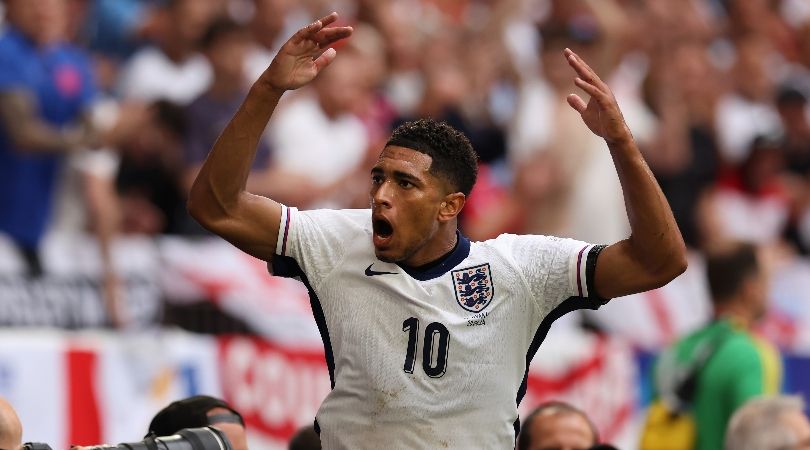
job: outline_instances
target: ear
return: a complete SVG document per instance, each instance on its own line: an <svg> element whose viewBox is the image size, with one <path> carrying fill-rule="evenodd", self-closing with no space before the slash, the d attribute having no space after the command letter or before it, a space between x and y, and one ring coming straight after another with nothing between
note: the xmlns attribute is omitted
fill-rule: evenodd
<svg viewBox="0 0 810 450"><path fill-rule="evenodd" d="M438 217L439 222L446 222L455 218L456 218L463 208L466 202L466 197L463 193L457 192L445 196L440 206Z"/></svg>

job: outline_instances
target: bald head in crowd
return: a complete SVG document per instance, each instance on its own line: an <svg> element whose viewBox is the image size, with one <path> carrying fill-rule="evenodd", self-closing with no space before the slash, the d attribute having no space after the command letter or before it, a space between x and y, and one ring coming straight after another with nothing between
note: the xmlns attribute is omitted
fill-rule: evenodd
<svg viewBox="0 0 810 450"><path fill-rule="evenodd" d="M20 448L22 441L22 426L18 417L12 406L4 399L0 397L0 450L16 450Z"/></svg>
<svg viewBox="0 0 810 450"><path fill-rule="evenodd" d="M517 450L544 450L548 449L561 450L588 450L597 444L599 439L596 427L584 412L567 403L555 401L543 404L536 408L525 420L518 441Z"/></svg>
<svg viewBox="0 0 810 450"><path fill-rule="evenodd" d="M736 411L729 422L725 440L725 449L730 450L764 450L810 448L810 421L804 412L805 404L800 396L762 396L749 401Z"/></svg>

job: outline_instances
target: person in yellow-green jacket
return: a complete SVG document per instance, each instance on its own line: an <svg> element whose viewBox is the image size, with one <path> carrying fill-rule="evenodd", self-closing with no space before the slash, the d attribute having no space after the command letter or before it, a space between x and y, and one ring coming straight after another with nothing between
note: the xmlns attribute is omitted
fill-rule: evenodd
<svg viewBox="0 0 810 450"><path fill-rule="evenodd" d="M781 358L777 349L771 344L752 333L752 328L767 310L767 278L758 261L756 249L753 245L738 243L707 255L706 268L715 317L710 323L681 339L663 353L656 364L655 385L658 396L668 405L691 416L694 424L694 450L715 450L723 448L725 430L734 411L748 400L759 395L779 393L781 387L782 375Z"/></svg>

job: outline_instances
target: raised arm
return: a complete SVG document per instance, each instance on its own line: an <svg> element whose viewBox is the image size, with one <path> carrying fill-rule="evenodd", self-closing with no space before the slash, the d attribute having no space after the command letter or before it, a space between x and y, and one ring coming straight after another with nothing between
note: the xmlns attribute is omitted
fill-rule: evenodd
<svg viewBox="0 0 810 450"><path fill-rule="evenodd" d="M569 95L567 99L570 106L577 110L590 130L606 141L617 171L622 188L626 208L631 228L631 234L629 238L609 246L598 256L595 274L595 289L600 296L610 298L650 290L664 285L683 272L687 267L686 248L667 201L635 143L611 90L581 58L567 48L564 53L569 64L576 72L575 84L591 97L588 104L575 94Z"/></svg>
<svg viewBox="0 0 810 450"><path fill-rule="evenodd" d="M349 36L353 30L349 27L325 27L337 20L337 14L333 13L297 31L282 47L268 68L253 85L243 103L215 143L192 186L189 196L188 207L189 213L206 228L224 238L245 252L269 262L275 250L282 207L273 200L246 192L246 183L259 140L278 102L285 91L299 88L309 82L336 57L335 49L327 48L335 42Z"/></svg>

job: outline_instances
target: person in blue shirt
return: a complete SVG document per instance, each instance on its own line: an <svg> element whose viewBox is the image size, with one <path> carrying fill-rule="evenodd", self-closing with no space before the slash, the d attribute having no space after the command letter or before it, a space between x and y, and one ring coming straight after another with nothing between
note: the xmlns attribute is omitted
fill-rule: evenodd
<svg viewBox="0 0 810 450"><path fill-rule="evenodd" d="M0 232L10 237L17 245L30 264L33 273L40 271L36 250L45 231L52 206L56 181L62 156L67 153L97 146L98 136L85 119L96 91L89 59L77 48L68 43L65 38L68 18L67 2L63 0L5 0L8 25L0 34Z"/></svg>

